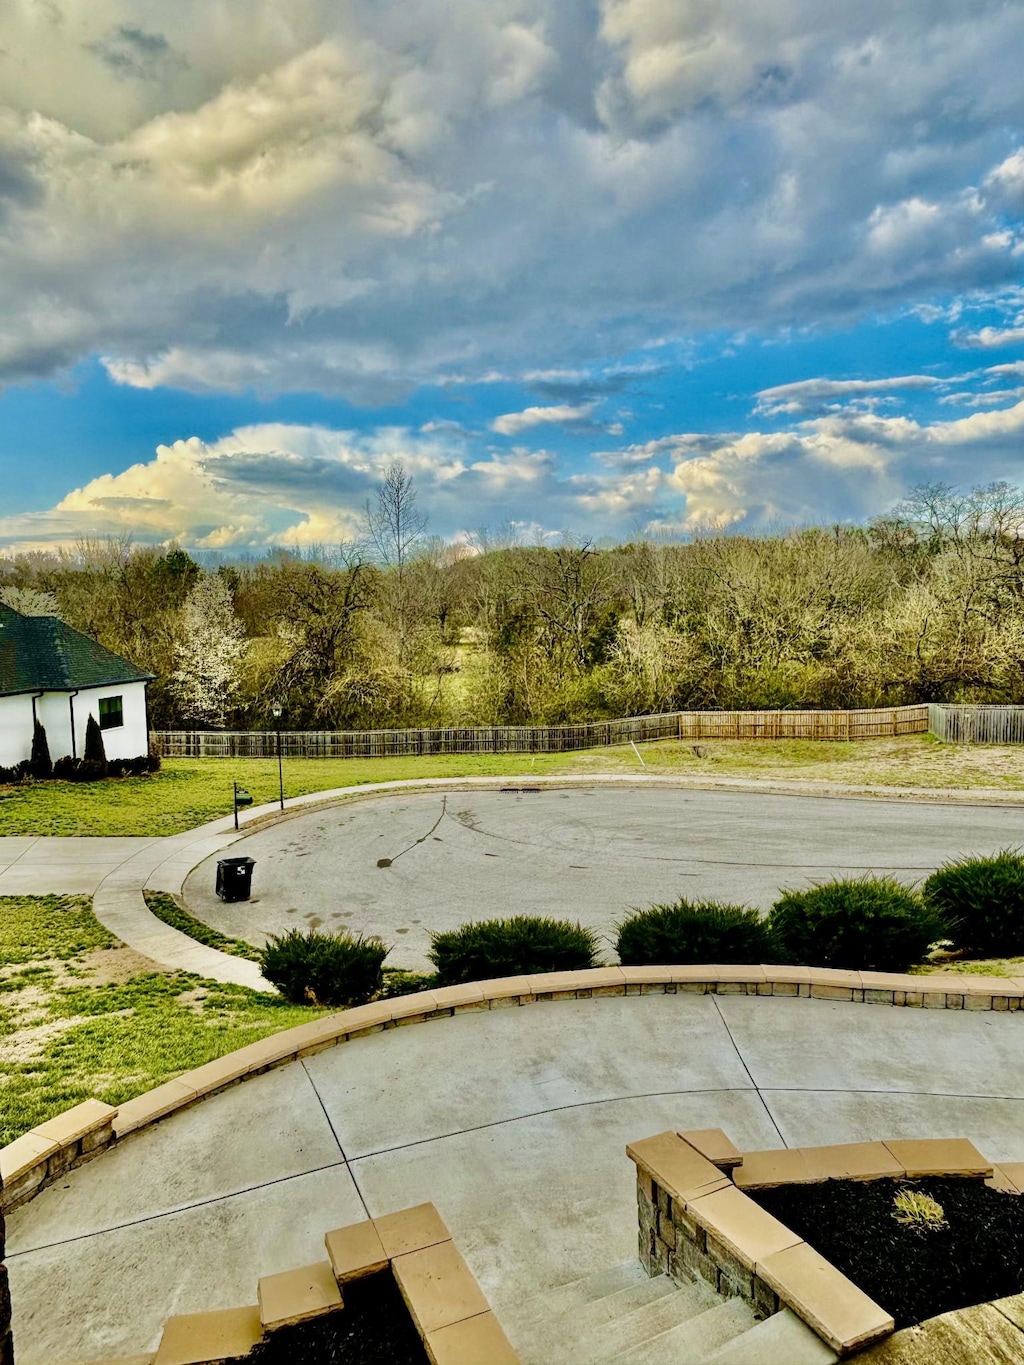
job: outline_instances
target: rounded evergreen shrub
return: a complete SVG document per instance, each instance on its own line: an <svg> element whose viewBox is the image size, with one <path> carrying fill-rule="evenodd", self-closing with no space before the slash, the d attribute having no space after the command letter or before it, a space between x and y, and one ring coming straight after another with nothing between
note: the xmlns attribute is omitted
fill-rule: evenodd
<svg viewBox="0 0 1024 1365"><path fill-rule="evenodd" d="M263 976L278 988L284 998L297 1003L345 1007L366 1003L381 991L383 980L382 962L390 949L380 938L371 936L292 930L283 935L270 937L260 953L259 961Z"/></svg>
<svg viewBox="0 0 1024 1365"><path fill-rule="evenodd" d="M765 922L755 909L712 901L692 902L681 897L677 902L634 911L618 926L616 948L622 965L676 965L716 963L735 964L759 963L771 959L771 937Z"/></svg>
<svg viewBox="0 0 1024 1365"><path fill-rule="evenodd" d="M597 964L597 940L594 932L576 923L535 916L515 916L465 924L456 930L433 934L428 955L437 970L438 985L443 986L514 975L589 968Z"/></svg>
<svg viewBox="0 0 1024 1365"><path fill-rule="evenodd" d="M781 959L792 964L843 969L900 972L921 961L932 944L949 936L946 920L914 891L890 877L869 878L838 880L802 891L785 892L775 904L767 921Z"/></svg>
<svg viewBox="0 0 1024 1365"><path fill-rule="evenodd" d="M1020 852L1007 849L992 857L968 857L946 864L930 876L924 884L923 894L928 904L948 918L951 937L956 947L976 956L1001 956L1024 952L1024 857Z"/></svg>

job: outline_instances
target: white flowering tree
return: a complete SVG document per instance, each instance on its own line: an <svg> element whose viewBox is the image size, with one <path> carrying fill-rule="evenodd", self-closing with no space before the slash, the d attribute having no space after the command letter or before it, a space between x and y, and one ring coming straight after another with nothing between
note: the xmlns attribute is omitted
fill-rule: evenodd
<svg viewBox="0 0 1024 1365"><path fill-rule="evenodd" d="M235 614L229 587L219 574L203 574L192 587L185 602L175 656L177 665L170 680L170 689L180 708L184 719L199 725L216 727L224 725L225 714L239 685L239 665L245 648L242 625Z"/></svg>

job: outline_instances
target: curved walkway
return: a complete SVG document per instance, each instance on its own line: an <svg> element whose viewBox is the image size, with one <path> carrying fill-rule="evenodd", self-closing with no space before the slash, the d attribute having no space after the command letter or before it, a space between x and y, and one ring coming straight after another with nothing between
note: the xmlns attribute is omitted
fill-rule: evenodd
<svg viewBox="0 0 1024 1365"><path fill-rule="evenodd" d="M624 1154L624 1143L670 1127L724 1127L743 1149L917 1136L967 1136L994 1162L1024 1159L1024 1019L1021 1014L899 1009L780 997L679 994L582 999L471 1013L363 1037L235 1086L128 1139L67 1176L8 1218L8 1249L19 1365L152 1349L165 1315L248 1302L255 1277L319 1260L327 1229L426 1200L435 1201L500 1316L531 1294L622 1264L636 1255L634 1174Z"/></svg>

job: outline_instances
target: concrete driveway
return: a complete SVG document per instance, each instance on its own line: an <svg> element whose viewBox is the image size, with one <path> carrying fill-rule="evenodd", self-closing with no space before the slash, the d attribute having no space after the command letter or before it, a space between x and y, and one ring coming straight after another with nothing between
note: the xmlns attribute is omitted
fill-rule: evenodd
<svg viewBox="0 0 1024 1365"><path fill-rule="evenodd" d="M71 1174L8 1219L8 1251L18 1365L152 1350L165 1315L252 1302L257 1276L320 1260L325 1230L429 1199L437 1204L499 1314L531 1294L631 1261L637 1252L633 1169L624 1156L625 1142L671 1127L721 1126L746 1149L898 1137L967 1135L992 1160L1024 1160L1024 1018L1021 1014L915 1010L799 999L678 994L545 1003L465 1015L359 1039L234 1087L143 1132Z"/></svg>
<svg viewBox="0 0 1024 1365"><path fill-rule="evenodd" d="M215 857L199 865L185 882L184 896L193 913L224 932L261 944L270 933L321 926L381 934L393 946L390 965L424 968L430 933L494 914L535 913L580 919L611 941L616 923L629 908L686 895L770 907L783 887L802 887L838 876L890 873L909 883L918 882L943 861L967 853L989 853L1024 841L1024 812L1017 808L653 788L521 789L512 778L507 789L402 794L310 812L246 837L231 850L257 859L252 902L225 906L214 895Z"/></svg>

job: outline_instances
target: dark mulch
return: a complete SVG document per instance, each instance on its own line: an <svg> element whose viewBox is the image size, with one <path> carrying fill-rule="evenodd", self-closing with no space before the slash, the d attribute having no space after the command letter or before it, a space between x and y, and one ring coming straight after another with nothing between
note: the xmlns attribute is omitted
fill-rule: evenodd
<svg viewBox="0 0 1024 1365"><path fill-rule="evenodd" d="M807 1242L892 1315L899 1329L945 1312L1024 1291L1024 1198L990 1189L980 1179L930 1178L912 1181L881 1180L869 1181L837 1180L749 1192L752 1198ZM921 1190L942 1205L949 1227L919 1231L897 1223L892 1215L894 1198L900 1189Z"/></svg>
<svg viewBox="0 0 1024 1365"><path fill-rule="evenodd" d="M307 1323L279 1329L266 1341L255 1347L246 1359L264 1365L429 1365L424 1348L390 1271L347 1284L343 1291L344 1309Z"/></svg>

